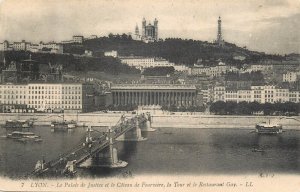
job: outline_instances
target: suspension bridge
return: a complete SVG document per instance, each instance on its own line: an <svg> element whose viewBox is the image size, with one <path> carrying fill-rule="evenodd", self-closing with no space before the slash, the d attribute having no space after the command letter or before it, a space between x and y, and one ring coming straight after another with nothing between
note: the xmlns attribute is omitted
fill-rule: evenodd
<svg viewBox="0 0 300 192"><path fill-rule="evenodd" d="M87 132L85 136L78 144L68 151L56 158L46 163L45 160L39 160L36 164L35 169L24 177L29 178L33 177L64 176L72 176L76 174L76 168L81 167L88 167L90 161L96 159L98 162L98 166L113 168L120 167L125 167L128 163L118 159L117 154L117 150L112 146L116 140L123 141L142 141L147 139L143 138L141 134L141 127L146 131L154 131L149 126L150 116L143 114L139 114L141 115L136 115L129 118L122 116L115 126L109 127L107 131L101 132L95 130L91 127L87 127ZM92 132L94 136L97 131L97 137L92 137Z"/></svg>

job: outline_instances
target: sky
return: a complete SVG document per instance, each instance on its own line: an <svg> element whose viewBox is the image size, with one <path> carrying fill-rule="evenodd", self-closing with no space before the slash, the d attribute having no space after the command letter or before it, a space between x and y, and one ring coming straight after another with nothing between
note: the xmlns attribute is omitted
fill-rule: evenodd
<svg viewBox="0 0 300 192"><path fill-rule="evenodd" d="M46 42L55 41L70 40L73 35L81 35L88 36L93 35L106 36L110 33L126 33L133 32L137 23L141 32L141 23L143 18L152 23L156 17L158 20L158 37L164 39L170 37L186 39L193 39L211 42L216 39L217 31L217 20L220 15L222 19L222 30L224 40L252 50L279 54L300 53L300 0L142 0L48 0L0 0L0 42L5 40L14 41L19 41L24 40L36 43L42 41Z"/></svg>

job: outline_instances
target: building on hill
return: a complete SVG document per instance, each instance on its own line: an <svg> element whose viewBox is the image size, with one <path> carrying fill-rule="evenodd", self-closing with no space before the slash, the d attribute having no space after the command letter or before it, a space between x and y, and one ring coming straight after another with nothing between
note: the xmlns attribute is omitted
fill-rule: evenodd
<svg viewBox="0 0 300 192"><path fill-rule="evenodd" d="M61 41L61 44L69 44L74 43L81 44L83 43L85 39L84 36L78 35L74 35L72 38L72 40L67 40ZM98 37L94 35L90 37L92 38L90 39L94 39Z"/></svg>
<svg viewBox="0 0 300 192"><path fill-rule="evenodd" d="M13 83L17 83L19 81L19 77L16 63L15 61L12 61L6 68L2 70L1 75L1 82ZM3 64L4 62L4 66L6 66L6 62L4 57Z"/></svg>
<svg viewBox="0 0 300 192"><path fill-rule="evenodd" d="M236 67L227 65L223 64L225 63L220 62L218 65L210 67L208 67L201 65L194 65L194 67L190 68L189 67L188 74L194 76L200 75L204 75L208 76L212 78L214 77L218 77L223 75L229 72L237 72L239 71Z"/></svg>
<svg viewBox="0 0 300 192"><path fill-rule="evenodd" d="M39 80L39 66L37 61L31 59L31 55L30 54L30 58L25 60L20 61L22 62L11 61L11 62L6 68L2 70L2 77L1 82L6 83L10 83L27 82L32 81ZM6 62L4 58L4 64L6 67Z"/></svg>
<svg viewBox="0 0 300 192"><path fill-rule="evenodd" d="M16 42L10 43L7 41L2 42L4 43L0 43L0 51L6 51L10 50L19 51L41 52L47 53L51 53L62 54L63 52L63 45L58 43L52 42L47 43L43 43L42 41L38 44L31 43L24 40L20 41L22 42Z"/></svg>
<svg viewBox="0 0 300 192"><path fill-rule="evenodd" d="M74 37L73 35L73 43L77 43L82 44L84 40L84 37L79 35L75 35Z"/></svg>
<svg viewBox="0 0 300 192"><path fill-rule="evenodd" d="M119 57L121 61L124 64L128 64L126 65L131 66L141 70L146 68L157 67L174 67L175 64L174 63L170 63L168 60L161 58L150 57L134 56L122 56L124 57Z"/></svg>
<svg viewBox="0 0 300 192"><path fill-rule="evenodd" d="M40 64L39 66L41 79L46 82L63 82L63 73L62 69L63 69L62 65L57 64L55 65L51 64L51 62L50 61L48 65Z"/></svg>
<svg viewBox="0 0 300 192"><path fill-rule="evenodd" d="M138 41L142 40L142 37L139 31L138 25L136 23L135 31L132 37L134 41L135 40L140 40Z"/></svg>
<svg viewBox="0 0 300 192"><path fill-rule="evenodd" d="M299 76L300 78L300 73L298 72L286 72L288 73L284 73L283 76L283 82L296 82L299 78L300 80Z"/></svg>
<svg viewBox="0 0 300 192"><path fill-rule="evenodd" d="M147 43L150 42L158 41L158 21L156 18L154 19L153 26L149 20L148 25L145 19L146 18L143 18L142 23L142 30L141 35L139 31L138 25L136 25L133 37L134 40L141 40Z"/></svg>
<svg viewBox="0 0 300 192"><path fill-rule="evenodd" d="M104 56L108 57L112 57L117 58L118 56L118 52L114 50L110 50L112 51L108 51L104 52Z"/></svg>
<svg viewBox="0 0 300 192"><path fill-rule="evenodd" d="M0 51L5 51L12 50L12 47L8 46L10 45L8 41L6 40L2 43L0 43Z"/></svg>

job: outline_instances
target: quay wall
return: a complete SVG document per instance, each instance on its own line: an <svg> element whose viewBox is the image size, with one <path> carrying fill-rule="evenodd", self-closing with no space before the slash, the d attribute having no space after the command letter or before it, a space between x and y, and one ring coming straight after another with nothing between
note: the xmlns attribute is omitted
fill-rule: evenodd
<svg viewBox="0 0 300 192"><path fill-rule="evenodd" d="M278 123L283 125L284 129L300 129L300 116L287 117L285 116L246 116L202 115L179 115L161 114L157 115L153 114L151 120L152 120L151 125L154 128L174 127L175 128L254 128L255 124L265 121L271 121L271 123ZM120 119L123 113L81 113L79 114L65 114L64 117L65 120L75 120L80 124L96 126L112 126L116 124ZM0 116L0 124L4 124L6 120L11 119L18 119L25 120L31 118L37 118L35 125L50 125L50 122L54 120L62 120L62 114L44 113L24 113L20 114L8 113L2 113ZM130 113L125 113L125 117L129 117L133 115Z"/></svg>
<svg viewBox="0 0 300 192"><path fill-rule="evenodd" d="M153 128L158 127L167 127L190 128L249 128L253 129L257 123L269 121L269 119L271 123L278 123L282 125L286 129L300 129L300 117L298 116L293 117L277 116L248 116L214 115L200 115L202 116L196 115L153 115L152 118L152 123L151 125Z"/></svg>

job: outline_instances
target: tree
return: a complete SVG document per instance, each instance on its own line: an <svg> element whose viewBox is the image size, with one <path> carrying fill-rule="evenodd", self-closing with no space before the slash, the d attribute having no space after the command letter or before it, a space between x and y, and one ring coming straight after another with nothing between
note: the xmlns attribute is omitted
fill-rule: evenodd
<svg viewBox="0 0 300 192"><path fill-rule="evenodd" d="M212 105L210 107L210 111L213 113L221 115L219 114L225 114L226 103L223 101L218 101L214 103L212 103Z"/></svg>

